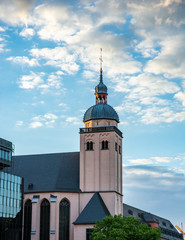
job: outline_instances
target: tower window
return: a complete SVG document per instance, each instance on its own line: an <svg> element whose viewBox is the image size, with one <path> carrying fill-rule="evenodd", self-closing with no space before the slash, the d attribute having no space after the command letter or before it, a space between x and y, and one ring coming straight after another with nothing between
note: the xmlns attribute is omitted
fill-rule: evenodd
<svg viewBox="0 0 185 240"><path fill-rule="evenodd" d="M86 150L93 150L93 142L91 141L89 142L87 142L86 145Z"/></svg>
<svg viewBox="0 0 185 240"><path fill-rule="evenodd" d="M118 151L118 145L119 144L115 143L115 151Z"/></svg>
<svg viewBox="0 0 185 240"><path fill-rule="evenodd" d="M119 154L121 154L121 146L119 144Z"/></svg>
<svg viewBox="0 0 185 240"><path fill-rule="evenodd" d="M102 150L108 149L108 141L102 141Z"/></svg>

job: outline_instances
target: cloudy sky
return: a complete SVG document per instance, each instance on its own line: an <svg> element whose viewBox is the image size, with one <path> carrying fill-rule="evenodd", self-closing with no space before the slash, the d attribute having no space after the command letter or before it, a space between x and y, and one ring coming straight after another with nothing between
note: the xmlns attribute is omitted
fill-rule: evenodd
<svg viewBox="0 0 185 240"><path fill-rule="evenodd" d="M85 110L94 104L94 89L99 79L99 49L103 47L103 67L104 81L108 88L108 103L116 109L120 118L119 128L123 133L124 202L134 206L171 220L175 224L185 223L185 56L185 14L185 0L179 0L90 0L58 0L0 0L0 136L15 143L15 154L25 154L58 152L79 151L79 128L84 126L82 121Z"/></svg>

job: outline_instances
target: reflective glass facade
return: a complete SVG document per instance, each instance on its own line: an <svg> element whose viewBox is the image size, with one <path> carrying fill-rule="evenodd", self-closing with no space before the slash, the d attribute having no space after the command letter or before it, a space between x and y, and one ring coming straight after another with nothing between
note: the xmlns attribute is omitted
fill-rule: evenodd
<svg viewBox="0 0 185 240"><path fill-rule="evenodd" d="M0 240L21 240L22 232L22 211L23 189L23 179L19 176L12 174L12 155L13 147L12 143L4 139L0 138Z"/></svg>
<svg viewBox="0 0 185 240"><path fill-rule="evenodd" d="M9 167L11 166L12 158L12 152L13 148L12 147L12 143L3 139L0 138L0 171L4 169L5 167Z"/></svg>
<svg viewBox="0 0 185 240"><path fill-rule="evenodd" d="M11 152L6 150L0 149L0 158L8 161L11 161Z"/></svg>
<svg viewBox="0 0 185 240"><path fill-rule="evenodd" d="M22 205L22 178L11 174L10 173L0 172L0 217L10 218L14 218L21 209Z"/></svg>

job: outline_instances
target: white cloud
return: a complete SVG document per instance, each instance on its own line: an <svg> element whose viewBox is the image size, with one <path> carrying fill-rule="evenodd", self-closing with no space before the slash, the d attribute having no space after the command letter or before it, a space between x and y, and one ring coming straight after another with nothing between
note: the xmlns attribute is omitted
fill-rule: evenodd
<svg viewBox="0 0 185 240"><path fill-rule="evenodd" d="M0 26L0 32L4 32L6 30L4 28Z"/></svg>
<svg viewBox="0 0 185 240"><path fill-rule="evenodd" d="M68 105L64 103L60 103L59 106L62 107L66 107Z"/></svg>
<svg viewBox="0 0 185 240"><path fill-rule="evenodd" d="M51 73L48 77L47 82L49 87L53 87L57 89L60 89L62 85L61 78L60 76L52 74Z"/></svg>
<svg viewBox="0 0 185 240"><path fill-rule="evenodd" d="M66 120L67 123L71 123L75 125L77 125L81 124L81 121L76 117L67 117Z"/></svg>
<svg viewBox="0 0 185 240"><path fill-rule="evenodd" d="M56 120L58 118L55 114L49 113L48 113L44 115L44 118L50 120Z"/></svg>
<svg viewBox="0 0 185 240"><path fill-rule="evenodd" d="M26 38L30 38L35 35L35 30L32 28L27 28L23 29L20 33L20 36L22 36Z"/></svg>
<svg viewBox="0 0 185 240"><path fill-rule="evenodd" d="M10 57L6 59L9 61L11 61L18 64L26 64L30 66L30 67L39 66L39 64L37 60L37 59L32 58L32 59L27 58L29 57L24 56L20 57L22 56L19 56L15 57Z"/></svg>
<svg viewBox="0 0 185 240"><path fill-rule="evenodd" d="M61 90L63 84L62 83L60 75L55 75L55 73L51 73L51 74L47 76L47 74L43 72L37 73L35 73L31 71L29 75L24 75L19 79L18 83L20 88L27 89L40 89L42 94L45 94L49 92L47 91L55 90L55 93L57 93L56 90ZM66 89L62 89L63 91Z"/></svg>
<svg viewBox="0 0 185 240"><path fill-rule="evenodd" d="M180 219L184 219L184 215L185 185L185 171L182 171L182 169L177 167L176 169L170 169L166 167L154 166L150 166L144 165L142 166L124 166L123 171L123 181L124 197L124 201L131 205L141 209L145 209L145 211L152 212L157 215L162 216L176 223ZM169 200L164 202L164 199L168 199ZM169 208L171 210L169 213ZM146 202L148 203L146 206Z"/></svg>
<svg viewBox="0 0 185 240"><path fill-rule="evenodd" d="M23 75L20 79L18 83L20 88L27 89L33 89L37 87L42 87L42 85L44 82L42 78L44 75L44 73L36 74L33 72L32 71L30 75Z"/></svg>
<svg viewBox="0 0 185 240"><path fill-rule="evenodd" d="M34 5L35 0L1 0L0 3L0 19L6 23L8 23L14 25L23 24L27 24L30 20L30 16L29 15L30 11Z"/></svg>
<svg viewBox="0 0 185 240"><path fill-rule="evenodd" d="M54 4L42 4L36 7L34 12L37 19L36 26L37 24L40 28L39 32L38 30L38 35L39 35L41 39L45 39L55 41L66 41L66 38L74 34L75 34L76 30L75 19L75 13L70 11L70 9L67 5L61 4L56 4L52 3ZM69 18L70 15L70 20Z"/></svg>
<svg viewBox="0 0 185 240"><path fill-rule="evenodd" d="M174 93L178 91L179 89L178 85L174 82L171 82L163 78L154 76L151 74L143 73L145 74L141 74L135 77L131 77L129 80L129 85L131 86L135 86L134 90L133 88L130 94L130 98L135 98L135 93L137 97L137 95L144 96L146 97L147 95L151 96L162 95L168 93Z"/></svg>
<svg viewBox="0 0 185 240"><path fill-rule="evenodd" d="M64 72L61 71L57 71L56 74L59 75L64 75Z"/></svg>
<svg viewBox="0 0 185 240"><path fill-rule="evenodd" d="M29 126L31 128L36 128L44 126L43 125L41 122L37 121L33 122L31 122Z"/></svg>
<svg viewBox="0 0 185 240"><path fill-rule="evenodd" d="M17 121L15 125L17 127L19 127L23 125L25 123L22 121Z"/></svg>
<svg viewBox="0 0 185 240"><path fill-rule="evenodd" d="M174 97L180 101L181 101L183 106L185 107L185 92L179 92L175 94Z"/></svg>
<svg viewBox="0 0 185 240"><path fill-rule="evenodd" d="M46 103L42 100L41 101L32 103L31 105L34 106L36 106L40 104L42 105Z"/></svg>
<svg viewBox="0 0 185 240"><path fill-rule="evenodd" d="M86 69L83 73L83 76L86 78L91 79L95 79L93 80L98 81L94 78L96 77L95 72L87 70Z"/></svg>
<svg viewBox="0 0 185 240"><path fill-rule="evenodd" d="M104 77L109 79L115 91L120 93L125 92L125 97L124 102L116 108L121 114L128 113L135 114L135 121L139 120L146 124L153 123L180 121L184 121L184 111L181 104L184 106L184 92L180 90L178 84L172 79L176 77L184 78L185 63L184 58L185 53L184 48L184 35L182 30L184 22L183 10L184 5L183 1L177 0L168 0L152 1L143 0L139 5L137 0L127 1L119 1L110 0L108 3L103 0L98 0L94 2L84 1L79 1L78 6L65 3L48 2L43 4L34 4L27 1L20 0L20 4L13 3L13 0L9 0L12 4L10 7L10 13L15 11L9 19L9 23L21 24L27 22L20 33L21 36L30 38L35 35L41 39L52 41L53 48L39 48L39 42L29 52L32 58L25 56L10 57L9 60L18 63L33 66L45 67L49 66L57 68L58 71L43 76L39 74L31 74L22 76L19 82L20 87L26 89L40 89L44 94L50 89L61 90L62 86L62 82L59 76L64 77L68 74L75 74L79 71L80 65L84 65L83 77L87 78L93 81L99 77L93 74L99 67L99 48L103 46L103 68L105 73ZM4 1L0 5L6 13L8 4ZM5 21L4 15L0 9L0 18ZM3 44L0 50L4 49ZM128 32L125 27L129 28ZM166 80L170 77L170 81Z"/></svg>
<svg viewBox="0 0 185 240"><path fill-rule="evenodd" d="M141 189L145 189L146 188L151 190L152 189L157 189L159 190L163 188L167 189L169 186L174 188L176 184L178 184L177 188L185 188L185 183L184 178L185 180L185 175L181 173L179 173L171 169L171 170L167 168L163 167L151 166L128 166L124 168L124 179L126 179L125 186L130 186L128 187L134 186ZM173 189L168 189L169 191L173 191Z"/></svg>
<svg viewBox="0 0 185 240"><path fill-rule="evenodd" d="M184 163L185 159L185 157L183 156L168 157L164 156L158 156L154 157L145 158L131 159L127 159L127 161L129 164L138 165L157 165L155 164L160 165L161 163L164 164L173 163L173 161L176 165L176 163L181 164L179 163ZM177 170L178 172L178 169Z"/></svg>
<svg viewBox="0 0 185 240"><path fill-rule="evenodd" d="M76 58L78 57L74 54L76 53L71 54L66 47L56 47L52 49L52 48L33 49L30 51L31 55L38 59L38 60L41 59L46 61L45 64L48 65L61 68L61 69L69 74L73 74L78 71L79 67L76 63ZM62 73L60 72L59 72L60 74Z"/></svg>
<svg viewBox="0 0 185 240"><path fill-rule="evenodd" d="M5 45L6 44L0 43L0 52L1 52L5 51L5 47L4 49Z"/></svg>
<svg viewBox="0 0 185 240"><path fill-rule="evenodd" d="M185 66L185 62L184 57L185 53L184 46L185 37L182 35L177 35L172 37L171 35L168 39L168 37L160 43L162 47L160 52L157 57L151 60L146 64L145 71L150 72L157 74L163 74L165 77L170 78L177 78L177 77L181 78L185 78L185 70L184 72Z"/></svg>
<svg viewBox="0 0 185 240"><path fill-rule="evenodd" d="M132 159L134 160L129 160L129 163L139 165L153 164L153 161L150 159Z"/></svg>
<svg viewBox="0 0 185 240"><path fill-rule="evenodd" d="M9 51L9 49L6 49L7 39L6 41L7 35L6 37L5 29L0 26L0 53L3 52Z"/></svg>
<svg viewBox="0 0 185 240"><path fill-rule="evenodd" d="M157 124L161 122L171 123L175 121L180 122L185 121L185 112L180 103L183 102L184 95L179 92L180 88L176 82L170 81L162 77L153 75L148 73L142 73L142 74L128 78L122 79L121 77L120 79L116 78L116 85L113 87L116 92L125 92L125 98L123 103L115 108L121 115L130 115L133 113L137 115L133 118L133 122L134 121L138 120L145 124ZM171 99L173 96L181 101L177 102L173 103Z"/></svg>
<svg viewBox="0 0 185 240"><path fill-rule="evenodd" d="M175 122L183 122L185 119L185 111L177 112L176 111L171 109L168 107L155 107L155 106L150 108L142 110L139 114L141 115L141 122L145 123L146 124L157 124L161 122L170 123L177 121Z"/></svg>
<svg viewBox="0 0 185 240"><path fill-rule="evenodd" d="M54 127L55 124L57 119L58 119L58 116L52 113L47 113L43 115L40 115L36 116L31 119L31 122L29 126L31 128L36 128L45 126L46 127Z"/></svg>

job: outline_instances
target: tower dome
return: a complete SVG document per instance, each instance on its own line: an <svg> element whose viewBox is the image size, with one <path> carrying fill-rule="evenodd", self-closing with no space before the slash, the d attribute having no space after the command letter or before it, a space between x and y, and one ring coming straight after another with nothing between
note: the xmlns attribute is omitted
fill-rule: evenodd
<svg viewBox="0 0 185 240"><path fill-rule="evenodd" d="M107 89L106 85L102 82L100 82L95 88L95 93L106 93L107 95Z"/></svg>
<svg viewBox="0 0 185 240"><path fill-rule="evenodd" d="M92 106L86 111L84 115L83 122L88 122L86 121L93 120L104 119L115 120L118 124L119 122L119 118L117 113L114 109L114 108L107 104L107 94L108 96L107 90L108 90L106 85L103 82L103 78L102 61L103 63L102 56L102 49L100 49L100 78L99 83L95 88L95 102L96 104Z"/></svg>
<svg viewBox="0 0 185 240"><path fill-rule="evenodd" d="M100 80L99 84L95 87L95 94L99 94L102 93L107 94L107 87L103 82L102 69L100 71Z"/></svg>
<svg viewBox="0 0 185 240"><path fill-rule="evenodd" d="M90 120L103 119L108 119L117 121L119 124L119 118L117 113L114 109L114 108L107 104L103 103L99 103L92 106L85 112L83 120L85 122Z"/></svg>

